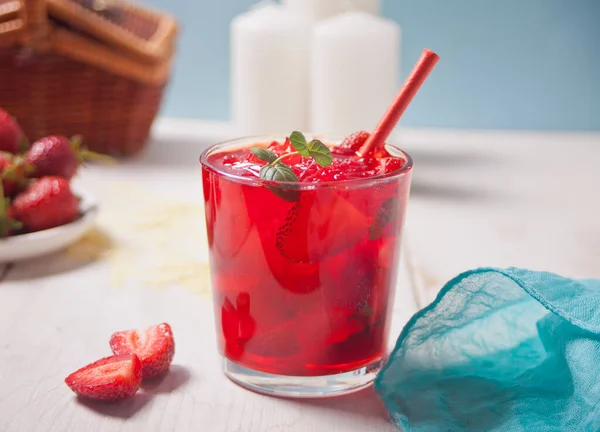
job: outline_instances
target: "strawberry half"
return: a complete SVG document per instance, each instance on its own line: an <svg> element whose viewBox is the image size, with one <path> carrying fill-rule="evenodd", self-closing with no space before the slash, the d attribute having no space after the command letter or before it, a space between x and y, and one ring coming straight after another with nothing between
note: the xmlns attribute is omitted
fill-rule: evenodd
<svg viewBox="0 0 600 432"><path fill-rule="evenodd" d="M246 243L251 230L250 220L245 214L246 210L244 197L238 185L224 178L220 178L217 183L210 185L215 195L215 200L219 199L211 210L214 212L214 218L209 221L208 228L213 234L212 238L215 251L225 259L231 259L235 258ZM212 181L216 182L218 179L212 176Z"/></svg>
<svg viewBox="0 0 600 432"><path fill-rule="evenodd" d="M236 299L236 306L234 306L230 300L225 297L221 310L221 323L223 334L225 341L225 353L228 358L238 359L243 355L245 345L253 336L256 330L256 322L250 314L250 298L248 293L239 293Z"/></svg>
<svg viewBox="0 0 600 432"><path fill-rule="evenodd" d="M136 393L140 386L142 377L142 366L138 357L134 355L114 355L116 356L107 357L97 361L82 368L71 374L65 379L65 383L69 386L74 393L81 397L105 401L117 401L131 397Z"/></svg>
<svg viewBox="0 0 600 432"><path fill-rule="evenodd" d="M132 330L116 332L110 337L110 346L114 354L134 354L138 356L142 365L144 379L157 377L164 374L168 371L175 352L175 347L173 335L170 325L166 323L151 326L141 330Z"/></svg>
<svg viewBox="0 0 600 432"><path fill-rule="evenodd" d="M302 263L317 262L348 249L366 237L369 231L369 219L357 209L354 205L339 195L340 191L329 192L325 191L308 191L302 193L299 199L289 211L284 224L278 231L276 235L276 245L280 252L291 261Z"/></svg>
<svg viewBox="0 0 600 432"><path fill-rule="evenodd" d="M355 155L370 136L369 132L363 131L359 131L349 135L344 139L340 145L333 148L332 153L339 155L350 156Z"/></svg>

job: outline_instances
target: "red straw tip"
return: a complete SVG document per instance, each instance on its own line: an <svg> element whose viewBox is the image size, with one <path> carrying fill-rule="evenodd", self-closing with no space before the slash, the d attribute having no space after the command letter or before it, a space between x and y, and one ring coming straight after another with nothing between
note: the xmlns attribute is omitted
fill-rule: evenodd
<svg viewBox="0 0 600 432"><path fill-rule="evenodd" d="M423 50L422 57L425 56L434 58L436 62L440 59L439 55L429 49L426 48Z"/></svg>
<svg viewBox="0 0 600 432"><path fill-rule="evenodd" d="M419 59L406 79L403 85L376 127L359 152L363 155L373 148L381 147L384 144L397 123L404 112L431 71L439 60L439 56L434 52L428 49L424 49Z"/></svg>

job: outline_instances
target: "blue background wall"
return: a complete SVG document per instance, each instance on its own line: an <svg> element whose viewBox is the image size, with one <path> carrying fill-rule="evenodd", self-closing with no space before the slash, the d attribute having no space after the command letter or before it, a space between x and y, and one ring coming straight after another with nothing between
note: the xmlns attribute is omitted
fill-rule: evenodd
<svg viewBox="0 0 600 432"><path fill-rule="evenodd" d="M403 31L402 69L404 77L425 46L441 54L441 61L403 118L403 125L468 128L501 128L565 130L600 130L600 0L383 0L383 14L399 22ZM246 10L255 0L144 0L147 4L169 11L180 19L182 29L178 57L172 81L162 115L222 120L229 118L229 23L234 16Z"/></svg>

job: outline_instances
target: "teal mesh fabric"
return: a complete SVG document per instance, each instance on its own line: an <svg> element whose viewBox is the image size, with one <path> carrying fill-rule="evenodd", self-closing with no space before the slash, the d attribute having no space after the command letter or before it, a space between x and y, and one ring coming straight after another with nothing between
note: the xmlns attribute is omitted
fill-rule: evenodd
<svg viewBox="0 0 600 432"><path fill-rule="evenodd" d="M548 273L511 268L505 270L486 268L464 273L447 283L433 303L415 315L404 329L387 364L376 380L375 387L390 413L392 421L406 432L420 431L435 432L469 431L536 432L553 431L600 432L600 280L575 280Z"/></svg>

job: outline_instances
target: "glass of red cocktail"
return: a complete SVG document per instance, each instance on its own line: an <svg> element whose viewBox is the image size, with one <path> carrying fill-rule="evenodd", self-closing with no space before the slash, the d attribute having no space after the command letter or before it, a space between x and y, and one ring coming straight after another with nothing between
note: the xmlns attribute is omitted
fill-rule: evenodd
<svg viewBox="0 0 600 432"><path fill-rule="evenodd" d="M375 377L385 359L398 268L402 228L409 193L412 165L410 156L390 144L361 156L357 152L362 136L355 134L345 140L324 136L308 136L307 141L316 138L331 150L331 163L324 167L315 159L296 154L288 136L272 136L242 138L215 145L201 155L204 197L218 346L224 360L224 372L233 381L251 390L280 396L303 397L331 396L355 391L368 385ZM274 160L268 156L261 159L250 148L266 149L294 172L294 180L261 174L261 169Z"/></svg>

